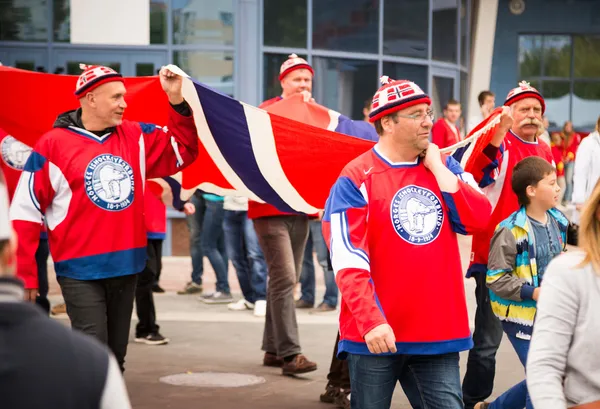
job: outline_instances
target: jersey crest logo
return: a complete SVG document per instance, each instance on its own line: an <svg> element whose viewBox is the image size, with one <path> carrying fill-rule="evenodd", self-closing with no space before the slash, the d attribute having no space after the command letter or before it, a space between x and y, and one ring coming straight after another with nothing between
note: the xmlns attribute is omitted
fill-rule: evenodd
<svg viewBox="0 0 600 409"><path fill-rule="evenodd" d="M85 174L85 189L88 197L94 204L103 209L110 211L120 211L125 209L132 204L134 197L134 175L132 167L124 160L120 157L107 154L103 154L96 157L88 164Z"/></svg>
<svg viewBox="0 0 600 409"><path fill-rule="evenodd" d="M394 196L391 203L391 217L392 223L398 235L403 239L409 243L417 245L423 245L431 243L438 237L442 227L444 219L444 213L441 202L439 199L431 190L413 185L409 185L399 190Z"/></svg>
<svg viewBox="0 0 600 409"><path fill-rule="evenodd" d="M10 167L16 170L22 171L30 155L32 148L19 141L12 136L8 135L0 142L0 149L2 160Z"/></svg>

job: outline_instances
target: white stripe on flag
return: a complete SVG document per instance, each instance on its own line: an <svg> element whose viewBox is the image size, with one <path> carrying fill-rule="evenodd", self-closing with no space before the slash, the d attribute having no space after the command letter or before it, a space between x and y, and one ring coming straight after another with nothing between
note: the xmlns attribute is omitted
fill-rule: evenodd
<svg viewBox="0 0 600 409"><path fill-rule="evenodd" d="M240 102L243 106L251 139L253 151L260 171L262 175L276 192L290 207L299 212L310 214L318 213L318 209L307 203L290 182L282 168L276 149L275 140L269 114L264 111L247 104Z"/></svg>
<svg viewBox="0 0 600 409"><path fill-rule="evenodd" d="M245 185L235 172L229 165L219 149L207 123L205 115L196 90L191 79L184 77L182 89L184 97L192 109L195 122L199 138L201 142L216 165L226 179L236 191L235 195L247 197L255 201L263 203L264 202L249 189Z"/></svg>
<svg viewBox="0 0 600 409"><path fill-rule="evenodd" d="M330 120L327 130L334 131L337 127L339 123L339 119L340 113L329 109L328 112Z"/></svg>

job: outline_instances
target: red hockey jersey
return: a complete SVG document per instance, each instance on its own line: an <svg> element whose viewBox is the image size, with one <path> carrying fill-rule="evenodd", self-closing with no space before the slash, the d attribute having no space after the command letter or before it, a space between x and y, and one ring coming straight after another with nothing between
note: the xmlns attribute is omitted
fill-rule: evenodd
<svg viewBox="0 0 600 409"><path fill-rule="evenodd" d="M474 167L473 176L488 198L492 206L492 215L485 230L473 236L471 262L467 274L468 278L474 273L487 273L487 264L491 240L498 224L520 208L518 200L512 189L511 181L513 168L521 160L530 156L540 156L555 165L550 148L546 143L528 142L520 138L510 130L506 135L501 146L497 148L490 144L481 153L476 159Z"/></svg>
<svg viewBox="0 0 600 409"><path fill-rule="evenodd" d="M469 234L485 227L491 211L489 202L478 188L472 176L464 172L458 163L450 157L446 159L446 165L459 179L459 190L454 193L442 192L434 176L419 159L412 163L393 163L384 157L376 147L347 164L332 189L325 210L323 231L331 253L332 264L342 296L340 319L340 354L370 354L364 340L366 334L380 324L388 323L394 331L398 354L440 354L465 350L472 347L458 242L456 233Z"/></svg>
<svg viewBox="0 0 600 409"><path fill-rule="evenodd" d="M164 240L166 236L166 207L159 195L159 189L152 188L152 183L147 181L144 194L145 220L147 239Z"/></svg>
<svg viewBox="0 0 600 409"><path fill-rule="evenodd" d="M19 141L12 136L7 134L4 130L0 129L0 167L4 174L8 192L9 201L11 201L17 186L21 173L32 150L31 147Z"/></svg>
<svg viewBox="0 0 600 409"><path fill-rule="evenodd" d="M25 282L26 288L37 288L37 270L34 256L37 246L42 214L46 219L50 247L57 275L84 280L91 280L138 273L143 270L146 262L146 231L144 219L144 179L172 175L192 163L198 153L198 137L192 116L182 116L173 109L164 107L169 110L168 128L149 124L127 121L101 136L76 126L78 114L73 111L60 116L55 128L41 137L26 163L11 205L11 218L18 235L17 273Z"/></svg>
<svg viewBox="0 0 600 409"><path fill-rule="evenodd" d="M461 138L459 129L455 124L450 125L445 118L440 118L433 126L431 132L432 138L432 142L437 145L440 149L448 147L460 142Z"/></svg>

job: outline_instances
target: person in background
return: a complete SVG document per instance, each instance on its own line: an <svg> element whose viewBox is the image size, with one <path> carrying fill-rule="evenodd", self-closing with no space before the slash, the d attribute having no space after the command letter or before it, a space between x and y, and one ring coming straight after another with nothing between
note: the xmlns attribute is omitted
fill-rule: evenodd
<svg viewBox="0 0 600 409"><path fill-rule="evenodd" d="M362 114L363 112L363 121L366 122L372 126L374 125L369 121L369 113L371 112L372 106L372 100L371 98L367 98L369 99L365 100L363 109Z"/></svg>
<svg viewBox="0 0 600 409"><path fill-rule="evenodd" d="M577 210L580 211L583 205L591 195L594 187L600 178L600 117L598 117L595 130L582 140L578 148L574 166L573 181L573 190L572 201L575 205Z"/></svg>
<svg viewBox="0 0 600 409"><path fill-rule="evenodd" d="M150 345L160 345L168 343L169 339L160 334L159 327L156 322L156 315L153 292L162 268L162 246L166 233L166 207L162 201L152 190L150 184L147 180L144 192L144 202L145 220L147 235L147 257L145 269L139 274L136 287L135 301L138 320L135 333L135 342Z"/></svg>
<svg viewBox="0 0 600 409"><path fill-rule="evenodd" d="M565 166L565 177L566 187L563 199L563 205L566 205L571 202L573 189L573 179L574 167L577 150L581 141L581 136L573 130L573 126L571 121L566 121L561 132L561 136L563 140L563 162Z"/></svg>
<svg viewBox="0 0 600 409"><path fill-rule="evenodd" d="M541 131L538 136L538 139L544 142L549 146L551 146L551 138L549 132L549 121L547 115L542 116L542 121L543 127L539 129Z"/></svg>
<svg viewBox="0 0 600 409"><path fill-rule="evenodd" d="M563 143L562 138L559 133L553 133L551 136L551 149L555 164L557 173L557 182L561 190L559 194L559 206L562 202L562 199L564 195L564 191L566 187L564 172L563 153Z"/></svg>
<svg viewBox="0 0 600 409"><path fill-rule="evenodd" d="M582 209L579 231L579 250L566 253L553 260L547 268L537 306L536 320L527 361L527 385L533 406L539 409L577 409L582 408L594 409L600 407L600 355L598 351L598 341L600 337L600 326L598 322L598 311L600 311L600 183L596 183Z"/></svg>
<svg viewBox="0 0 600 409"><path fill-rule="evenodd" d="M206 202L203 196L203 192L197 189L187 203L181 203L177 210L182 211L185 213L190 236L190 252L192 265L191 280L186 283L185 287L176 293L180 295L195 294L202 294L203 290L202 280L203 272L203 256L202 237L204 217L206 212Z"/></svg>
<svg viewBox="0 0 600 409"><path fill-rule="evenodd" d="M229 263L225 243L225 237L223 229L224 211L223 203L224 197L204 192L203 196L206 208L202 228L202 249L203 253L209 260L216 276L216 287L215 292L204 295L199 298L202 302L209 304L227 304L233 302L228 280L228 271Z"/></svg>
<svg viewBox="0 0 600 409"><path fill-rule="evenodd" d="M461 115L461 105L457 100L452 99L448 101L443 110L443 118L438 119L433 126L431 131L432 141L435 144L441 149L448 147L460 142L461 138L460 130L456 124Z"/></svg>
<svg viewBox="0 0 600 409"><path fill-rule="evenodd" d="M479 110L475 113L470 116L467 127L467 133L471 131L480 123L489 116L495 107L495 94L489 90L481 91L478 96Z"/></svg>
<svg viewBox="0 0 600 409"><path fill-rule="evenodd" d="M224 199L224 220L223 227L227 252L236 271L243 297L237 302L228 304L228 308L235 311L254 310L254 315L263 318L266 314L267 268L252 222L247 218L248 204L248 199L243 197L227 196Z"/></svg>

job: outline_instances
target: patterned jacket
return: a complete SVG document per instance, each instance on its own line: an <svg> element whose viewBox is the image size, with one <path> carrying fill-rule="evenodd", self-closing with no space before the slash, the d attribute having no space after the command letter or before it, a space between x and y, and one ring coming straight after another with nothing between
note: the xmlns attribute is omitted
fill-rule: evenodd
<svg viewBox="0 0 600 409"><path fill-rule="evenodd" d="M505 331L513 333L525 339L530 339L536 312L536 301L532 299L534 289L540 286L536 259L535 238L524 207L522 207L499 224L490 244L490 250L487 275L487 285L490 290L490 299L493 312L502 322L510 324L505 326ZM556 223L560 232L561 248L566 251L566 235L568 224L566 216L554 207L548 211L550 222Z"/></svg>

